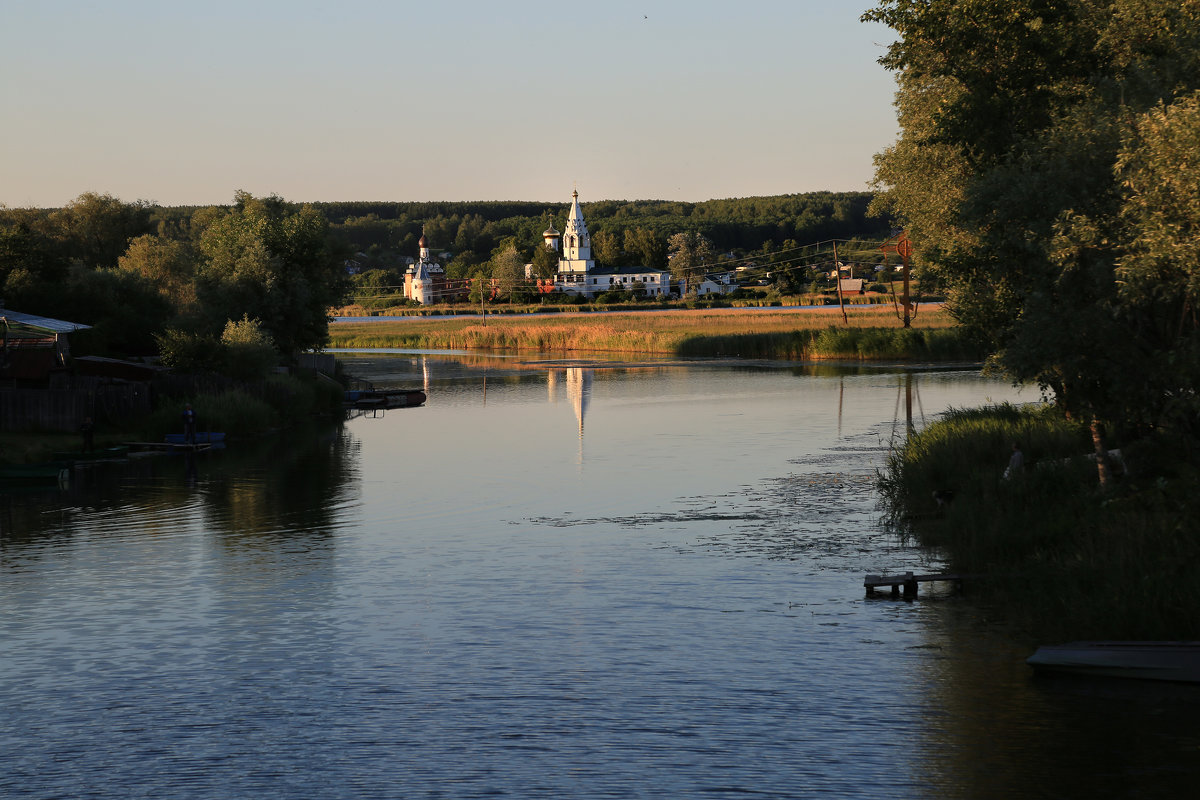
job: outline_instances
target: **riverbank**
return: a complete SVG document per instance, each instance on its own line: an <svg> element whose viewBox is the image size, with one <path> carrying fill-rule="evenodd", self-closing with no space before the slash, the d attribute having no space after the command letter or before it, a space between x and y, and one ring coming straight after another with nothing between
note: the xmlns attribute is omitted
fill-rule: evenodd
<svg viewBox="0 0 1200 800"><path fill-rule="evenodd" d="M793 359L834 358L856 360L981 360L982 352L963 334L949 314L940 308L923 309L907 330L889 307L856 307L845 324L840 310L722 309L657 311L653 313L562 314L551 317L449 318L429 317L402 321L336 322L330 324L331 348L467 349L566 352L583 350L674 355Z"/></svg>
<svg viewBox="0 0 1200 800"><path fill-rule="evenodd" d="M133 441L162 442L167 433L182 432L181 414L185 403L191 403L196 413L200 429L225 432L230 439L252 438L317 417L341 413L343 389L332 381L273 374L263 381L227 387L222 389L161 397L154 411L142 418L112 420L96 417L93 446L98 449ZM53 453L74 451L82 449L82 436L78 433L36 430L0 432L0 463L9 464L39 463L49 461Z"/></svg>
<svg viewBox="0 0 1200 800"><path fill-rule="evenodd" d="M1193 491L1200 474L1177 441L1149 440L1124 444L1121 455L1128 472L1107 492L1100 492L1087 427L1063 418L1053 407L998 407L956 411L909 438L892 456L878 483L893 523L921 544L944 552L953 571L982 576L973 585L981 598L1004 605L1006 614L1040 640L1099 639L1200 640L1200 599L1192 589L1192 566L1200 560L1200 542L1193 534L1200 507ZM1023 453L1024 467L1003 477L1015 442Z"/></svg>

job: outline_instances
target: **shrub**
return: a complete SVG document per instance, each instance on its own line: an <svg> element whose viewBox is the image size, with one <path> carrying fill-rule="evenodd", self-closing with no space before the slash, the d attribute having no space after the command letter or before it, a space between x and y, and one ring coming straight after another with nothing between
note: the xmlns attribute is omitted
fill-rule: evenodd
<svg viewBox="0 0 1200 800"><path fill-rule="evenodd" d="M241 321L228 320L221 338L223 349L225 371L229 376L241 380L254 380L263 378L279 361L270 335L263 329L259 320L251 319L244 315Z"/></svg>
<svg viewBox="0 0 1200 800"><path fill-rule="evenodd" d="M187 372L219 371L223 358L221 343L211 336L169 327L164 333L155 336L162 364L172 369Z"/></svg>

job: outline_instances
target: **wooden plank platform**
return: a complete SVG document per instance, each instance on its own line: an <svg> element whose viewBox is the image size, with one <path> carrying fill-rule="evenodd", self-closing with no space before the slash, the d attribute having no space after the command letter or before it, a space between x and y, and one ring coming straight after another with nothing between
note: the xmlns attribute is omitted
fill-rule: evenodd
<svg viewBox="0 0 1200 800"><path fill-rule="evenodd" d="M213 445L210 443L202 443L194 444L162 442L126 442L125 444L132 450L150 451L155 450L159 451L180 452L196 452L211 449Z"/></svg>
<svg viewBox="0 0 1200 800"><path fill-rule="evenodd" d="M960 591L965 574L955 573L927 574L920 575L909 572L898 575L865 575L864 584L867 596L871 596L877 588L890 587L892 597L900 597L902 589L904 598L915 598L918 593L918 587L920 583L937 582L953 582Z"/></svg>

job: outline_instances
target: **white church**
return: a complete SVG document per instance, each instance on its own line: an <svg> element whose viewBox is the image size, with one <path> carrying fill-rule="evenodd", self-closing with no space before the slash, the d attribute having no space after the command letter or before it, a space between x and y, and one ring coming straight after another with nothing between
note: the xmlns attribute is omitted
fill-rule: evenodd
<svg viewBox="0 0 1200 800"><path fill-rule="evenodd" d="M615 288L633 289L640 286L648 297L667 296L671 292L670 271L646 267L597 267L591 256L591 243L578 198L578 192L574 191L565 231L560 233L552 226L543 234L545 245L560 253L558 271L551 288L566 293L592 298L599 294Z"/></svg>

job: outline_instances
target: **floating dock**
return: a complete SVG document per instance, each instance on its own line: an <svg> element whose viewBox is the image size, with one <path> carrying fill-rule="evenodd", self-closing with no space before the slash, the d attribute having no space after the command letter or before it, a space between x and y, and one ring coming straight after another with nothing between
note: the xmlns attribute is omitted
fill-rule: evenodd
<svg viewBox="0 0 1200 800"><path fill-rule="evenodd" d="M961 591L963 578L970 577L960 573L915 574L911 571L896 575L866 575L864 581L865 590L868 597L872 596L877 588L889 587L891 591L891 597L896 598L900 597L902 591L904 598L913 599L917 597L919 584L933 582L953 582L957 591Z"/></svg>
<svg viewBox="0 0 1200 800"><path fill-rule="evenodd" d="M149 451L178 452L196 452L205 451L213 448L213 443L197 443L193 444L166 442L127 442L126 444L130 449L142 452Z"/></svg>

